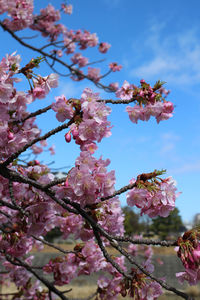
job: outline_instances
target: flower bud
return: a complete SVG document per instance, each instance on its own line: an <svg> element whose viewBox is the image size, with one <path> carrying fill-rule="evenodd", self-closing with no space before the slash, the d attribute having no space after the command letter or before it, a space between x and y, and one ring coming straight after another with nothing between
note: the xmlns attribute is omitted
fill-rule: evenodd
<svg viewBox="0 0 200 300"><path fill-rule="evenodd" d="M69 132L65 134L65 139L68 144L71 140L71 136L70 132Z"/></svg>
<svg viewBox="0 0 200 300"><path fill-rule="evenodd" d="M8 136L7 136L9 140L12 140L14 138L14 134L13 133L9 131L8 134Z"/></svg>

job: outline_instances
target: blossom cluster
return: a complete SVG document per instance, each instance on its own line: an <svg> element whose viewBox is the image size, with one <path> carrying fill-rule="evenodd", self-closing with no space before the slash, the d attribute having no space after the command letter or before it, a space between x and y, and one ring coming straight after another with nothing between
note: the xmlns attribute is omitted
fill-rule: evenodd
<svg viewBox="0 0 200 300"><path fill-rule="evenodd" d="M114 171L107 172L106 168L110 162L109 160L96 159L87 151L82 151L79 156L76 160L75 167L70 170L67 176L65 186L56 187L56 195L60 198L66 197L74 201L79 203L82 207L93 204L101 202L101 197L105 197L113 194L114 190L115 179L115 175Z"/></svg>
<svg viewBox="0 0 200 300"><path fill-rule="evenodd" d="M89 241L83 245L80 244L74 247L75 253L70 253L64 257L60 257L50 260L48 264L44 266L43 270L47 273L53 273L56 286L58 285L68 284L74 277L82 275L89 275L94 272L96 272L104 268L107 264L107 263L100 249L97 244L93 241Z"/></svg>
<svg viewBox="0 0 200 300"><path fill-rule="evenodd" d="M98 288L98 294L99 298L96 299L100 299L105 300L108 299L114 300L118 299L118 296L121 292L121 283L123 279L123 278L122 274L117 271L110 263L107 263L106 267L104 269L104 275L100 276L97 282ZM126 271L125 262L125 260L123 256L119 257L115 257L114 260L123 271Z"/></svg>
<svg viewBox="0 0 200 300"><path fill-rule="evenodd" d="M200 280L200 234L198 230L193 229L193 230L184 233L183 237L179 237L177 242L178 246L177 249L176 247L178 257L180 258L182 262L186 272L182 272L176 273L176 276L182 284L184 280L188 281L190 285L196 285Z"/></svg>
<svg viewBox="0 0 200 300"><path fill-rule="evenodd" d="M59 58L63 56L63 54L75 54L70 58L74 64L69 66L71 74L71 79L78 81L88 78L89 79L96 83L101 79L100 69L91 67L88 67L87 71L83 72L80 68L84 67L88 64L89 60L81 54L75 52L77 47L81 50L85 50L89 47L98 47L99 52L105 54L109 49L111 45L105 42L100 42L97 35L86 30L72 30L67 28L64 24L60 23L61 15L60 10L56 9L53 5L49 4L44 8L41 9L39 14L33 14L33 0L10 0L6 1L0 1L0 14L6 13L10 18L6 18L3 22L6 27L14 31L21 30L27 27L33 30L39 31L43 37L48 37L54 48L51 50L52 54L52 60L55 55ZM61 11L70 15L72 12L72 5L61 4ZM116 63L111 63L109 66L113 72L121 70L121 66ZM60 40L57 48L57 39L62 35L62 47L60 45Z"/></svg>
<svg viewBox="0 0 200 300"><path fill-rule="evenodd" d="M80 100L76 100L72 99L67 100L64 95L60 97L56 97L56 103L52 104L52 108L56 113L56 117L59 121L63 122L67 119L71 119L75 115L75 122L70 126L70 130L66 137L66 141L69 142L71 141L71 133L76 143L80 146L81 150L87 150L93 153L96 148L95 141L100 142L103 137L109 137L111 134L110 130L111 128L110 123L107 119L107 117L110 113L111 109L101 102L98 102L99 98L99 93L93 93L90 89L86 88L83 93Z"/></svg>
<svg viewBox="0 0 200 300"><path fill-rule="evenodd" d="M155 84L153 88L142 79L140 82L142 87L136 87L136 86L125 81L121 88L116 91L116 96L123 100L130 100L132 99L139 103L132 107L127 105L126 110L127 111L130 119L133 123L137 123L139 121L137 120L148 121L152 115L155 117L158 123L163 120L166 120L173 116L173 112L174 108L172 103L168 101L167 102L163 96L163 93L166 97L170 93L163 88L163 83L159 81Z"/></svg>
<svg viewBox="0 0 200 300"><path fill-rule="evenodd" d="M14 31L23 29L30 26L33 22L33 0L19 0L15 1L11 0L6 0L8 1L0 1L0 14L7 12L10 19L6 18L4 21L4 23L10 30Z"/></svg>
<svg viewBox="0 0 200 300"><path fill-rule="evenodd" d="M131 269L133 270L131 271L136 273L135 280L132 282L123 282L122 287L122 294L126 295L127 291L126 292L127 289L130 296L135 295L137 295L138 299L145 299L143 300L150 299L156 299L163 293L161 287L157 282L153 281L149 278L136 269ZM141 264L143 268L151 274L154 270L154 266L152 260L153 254L153 250L151 246L142 245L130 244L128 247L128 251L132 256L136 258L139 254L143 260ZM132 239L142 239L142 236L138 236L134 235ZM159 262L162 264L162 261Z"/></svg>
<svg viewBox="0 0 200 300"><path fill-rule="evenodd" d="M0 73L0 144L0 160L3 160L7 158L13 153L20 149L29 142L40 135L40 131L35 122L35 118L30 118L24 121L21 121L28 116L27 105L37 98L44 98L51 88L57 86L57 81L58 77L55 73L45 77L38 76L34 81L34 88L30 91L27 92L17 91L14 85L15 82L19 82L19 79L13 76L20 71L20 63L21 59L20 56L14 53L7 56L1 60L0 65L1 72ZM33 60L29 65L33 64ZM26 69L27 75L29 71Z"/></svg>
<svg viewBox="0 0 200 300"><path fill-rule="evenodd" d="M34 101L36 98L41 99L45 98L48 93L50 92L51 88L56 88L58 85L58 75L54 73L44 77L41 76L37 76L37 78L33 79L33 84L34 88L29 91L29 93L32 97Z"/></svg>
<svg viewBox="0 0 200 300"><path fill-rule="evenodd" d="M161 216L166 218L173 209L174 210L176 197L179 195L176 191L177 190L175 184L176 184L172 177L165 178L160 181L157 180L153 182L145 181L137 181L133 179L130 183L135 183L135 187L130 190L127 194L127 204L130 206L136 206L141 209L141 214L146 214L150 217Z"/></svg>
<svg viewBox="0 0 200 300"><path fill-rule="evenodd" d="M15 299L38 300L56 299L49 289L49 293L40 286L38 281L32 282L30 269L34 273L31 251L35 248L41 250L44 237L56 227L65 240L70 235L82 241L66 256L52 259L45 266L41 266L44 272L52 274L56 285L68 284L75 276L88 275L101 270L105 273L98 280L97 299L105 300L107 299L116 300L119 294L125 297L127 293L135 299L157 299L161 293L161 287L138 269L132 268L130 272L126 270L124 257L111 257L112 264L106 261L106 248L103 252L101 247L107 247L110 243L119 246L116 236L124 236L124 219L115 187L115 172L106 170L111 161L92 156L102 138L111 136L111 125L107 118L112 111L100 98L98 94L86 87L80 99L67 98L63 95L56 97L56 102L50 106L56 112L57 121L63 122L70 120L69 124L59 127L45 135L49 136L67 126L69 131L64 135L67 143L73 138L82 151L64 180L58 181L47 166L42 164L36 159L32 161L18 160L18 155L30 147L34 155L40 154L47 145L46 140L41 141L40 130L35 123L35 116L47 111L49 107L30 115L27 110L27 105L38 99L44 99L51 89L58 86L58 75L50 74L46 77L35 74L33 71L45 57L34 58L24 67L20 68L20 56L14 53L3 58L0 63L0 163L4 162L13 154L16 159L6 166L1 163L0 188L0 260L8 273L3 276L16 284L18 291L14 297ZM104 75L100 75L100 69L89 66L89 60L79 52L90 47L97 47L100 53L106 53L110 47L108 43L100 42L96 34L85 30L71 30L59 22L61 17L60 11L50 4L45 8L41 9L39 14L33 16L33 0L0 0L0 14L7 13L8 17L3 22L2 28L15 31L27 28L38 31L49 40L49 44L40 48L40 53L45 53L43 50L50 46L51 55L46 56L52 60L52 68L57 57L61 58L64 53L70 55L70 63L67 67L73 80L78 81L86 78L92 80L97 86ZM123 100L138 103L133 107L127 106L127 111L132 122L137 123L138 119L147 121L152 116L156 117L157 122L170 118L173 112L173 104L164 100L168 93L163 87L163 83L159 81L152 87L141 79L141 86L137 87L125 81L120 89L117 83L112 83L106 88L116 92L116 96ZM165 217L173 210L177 196L175 184L171 177L164 179L157 178L158 172L154 172L150 175L146 174L139 175L136 181L132 180L133 188L127 193L127 204L141 208L141 214L145 213L152 217L159 215ZM181 275L192 283L199 279L200 247L199 240L185 237L180 241L178 253L187 271ZM151 248L132 245L127 249L131 255L136 256L140 248L144 253L145 259L141 266L149 273L153 272L153 266L151 262L152 252ZM25 92L17 91L15 86L19 81L17 74L24 75L30 86L30 90ZM120 71L122 66L112 62L107 73ZM62 4L60 10L67 14L72 14L72 5ZM129 279L124 279L124 272L129 272ZM95 235L101 239L98 246L95 240ZM82 68L87 69L87 73L80 70ZM52 147L48 149L53 153ZM40 144L35 143L40 140ZM57 40L61 37L62 41Z"/></svg>

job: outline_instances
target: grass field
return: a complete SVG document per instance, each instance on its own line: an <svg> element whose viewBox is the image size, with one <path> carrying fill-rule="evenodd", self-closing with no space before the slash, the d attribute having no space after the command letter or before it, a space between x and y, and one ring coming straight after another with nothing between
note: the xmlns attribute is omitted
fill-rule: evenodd
<svg viewBox="0 0 200 300"><path fill-rule="evenodd" d="M156 246L158 247L153 247L154 254L171 255L175 255L176 257L176 252L174 251L174 247L162 247ZM60 253L59 251L47 245L44 245L44 248L39 252L44 253ZM73 250L75 244L55 244L55 246L57 246L63 249L64 250ZM119 253L117 250L111 247L108 247L107 249L110 254L114 255L118 255ZM33 248L32 253L37 252L38 252L38 250Z"/></svg>
<svg viewBox="0 0 200 300"><path fill-rule="evenodd" d="M71 289L73 290L68 293L65 295L71 299L82 299L86 298L96 292L96 285L94 285L94 281L90 283L86 282L87 281L81 282L77 281L75 284L71 284L63 287L57 287L58 289L63 290L67 290ZM173 248L154 247L154 254L157 255L166 255L167 257L172 256L176 256L176 253ZM194 297L195 300L200 300L200 288L196 287L191 287L185 292L189 292L190 295ZM17 291L17 290L14 284L12 284L8 287L4 285L2 288L1 293L12 293ZM183 299L177 296L174 296L174 294L167 293L159 297L159 300L166 300L168 299L170 300ZM48 253L48 254L53 253L60 253L59 251L50 247L46 245L45 245L42 251L41 251L43 254ZM56 245L64 250L73 250L73 249L75 245L73 244L58 244ZM117 255L118 253L115 249L111 248L107 248L108 252L113 255ZM120 299L132 299L127 296L125 298L121 297L118 298ZM33 249L32 253L37 252L38 254L38 250L34 249Z"/></svg>
<svg viewBox="0 0 200 300"><path fill-rule="evenodd" d="M84 299L96 292L96 286L94 285L77 286L73 285L66 285L68 286L60 287L56 287L62 291L72 289L72 291L68 293L64 294L71 299L73 298L78 299ZM189 292L190 296L193 296L195 300L200 300L200 292L199 288L195 287L191 287L187 292ZM171 293L166 293L159 297L159 300L178 300L183 298L178 297L178 296ZM17 291L15 286L13 284L9 287L3 286L1 293L10 293L15 292ZM130 300L131 298L127 296L125 298L120 296L119 296L118 300L125 299Z"/></svg>

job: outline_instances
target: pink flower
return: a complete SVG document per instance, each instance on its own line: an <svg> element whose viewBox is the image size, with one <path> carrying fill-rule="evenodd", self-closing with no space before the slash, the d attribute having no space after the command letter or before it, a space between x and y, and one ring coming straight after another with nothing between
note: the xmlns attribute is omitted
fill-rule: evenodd
<svg viewBox="0 0 200 300"><path fill-rule="evenodd" d="M100 69L96 68L88 67L88 77L94 81L94 82L98 82L100 79Z"/></svg>
<svg viewBox="0 0 200 300"><path fill-rule="evenodd" d="M41 99L45 98L46 94L45 90L41 87L39 86L36 87L30 92L33 96L34 99L39 98L37 99Z"/></svg>
<svg viewBox="0 0 200 300"><path fill-rule="evenodd" d="M117 91L119 87L119 83L117 82L112 82L114 83L110 83L109 86L111 89L111 90L116 91Z"/></svg>
<svg viewBox="0 0 200 300"><path fill-rule="evenodd" d="M179 194L175 192L178 189L176 189L174 180L170 177L168 177L160 183L156 185L156 189L149 191L147 189L143 188L139 188L135 187L132 189L127 193L127 203L130 207L135 205L139 208L141 208L141 214L146 214L150 216L150 217L154 217L159 215L163 217L167 217L172 210L174 209L175 205L175 201Z"/></svg>
<svg viewBox="0 0 200 300"><path fill-rule="evenodd" d="M103 42L99 44L99 48L98 48L101 53L106 53L111 46L110 44Z"/></svg>
<svg viewBox="0 0 200 300"><path fill-rule="evenodd" d="M122 65L119 65L115 62L109 64L110 69L114 72L119 71L122 69Z"/></svg>
<svg viewBox="0 0 200 300"><path fill-rule="evenodd" d="M72 14L72 10L73 8L71 4L67 5L66 4L62 4L61 6L64 12L65 13L71 15Z"/></svg>
<svg viewBox="0 0 200 300"><path fill-rule="evenodd" d="M78 53L76 53L70 58L74 64L78 64L79 68L86 66L88 63L88 58L82 56L82 54Z"/></svg>
<svg viewBox="0 0 200 300"><path fill-rule="evenodd" d="M43 152L43 148L41 147L36 146L38 145L34 145L30 148L32 149L34 154L39 154Z"/></svg>
<svg viewBox="0 0 200 300"><path fill-rule="evenodd" d="M49 150L51 155L54 155L55 153L55 145L53 145L47 150Z"/></svg>
<svg viewBox="0 0 200 300"><path fill-rule="evenodd" d="M5 18L4 23L10 30L14 31L23 29L29 26L33 23L33 1L31 0L20 0L16 1L7 1L5 2L4 11L2 12L8 11L11 18L11 21L10 19L6 19Z"/></svg>
<svg viewBox="0 0 200 300"><path fill-rule="evenodd" d="M55 97L56 101L57 102L52 104L52 108L56 113L56 117L58 121L63 122L67 119L71 119L72 118L74 113L73 109L71 105L67 100L64 95L57 97Z"/></svg>
<svg viewBox="0 0 200 300"><path fill-rule="evenodd" d="M126 110L128 113L130 119L133 123L137 123L139 119L145 119L145 111L142 106L136 105L133 107L128 106L127 105Z"/></svg>
<svg viewBox="0 0 200 300"><path fill-rule="evenodd" d="M117 97L123 100L130 100L133 96L133 86L130 84L125 80L121 88L117 90L116 94L116 98Z"/></svg>

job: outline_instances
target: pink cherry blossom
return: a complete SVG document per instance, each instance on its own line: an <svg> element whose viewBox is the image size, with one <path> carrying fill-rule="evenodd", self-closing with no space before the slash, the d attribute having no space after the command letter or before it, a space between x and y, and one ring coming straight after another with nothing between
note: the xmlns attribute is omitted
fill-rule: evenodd
<svg viewBox="0 0 200 300"><path fill-rule="evenodd" d="M71 15L72 13L73 8L71 4L67 5L66 4L62 4L61 6L64 12L65 13Z"/></svg>
<svg viewBox="0 0 200 300"><path fill-rule="evenodd" d="M88 67L88 74L87 76L95 82L98 82L100 79L100 69L96 68Z"/></svg>
<svg viewBox="0 0 200 300"><path fill-rule="evenodd" d="M130 100L133 96L133 88L131 84L130 84L125 80L121 88L116 91L116 95L117 97L122 99L123 100Z"/></svg>
<svg viewBox="0 0 200 300"><path fill-rule="evenodd" d="M63 122L67 119L71 119L73 117L73 113L74 113L73 109L71 105L67 100L63 94L62 96L56 97L55 96L56 101L57 102L52 104L52 109L56 112L56 117L58 121Z"/></svg>
<svg viewBox="0 0 200 300"><path fill-rule="evenodd" d="M119 65L115 62L109 64L110 69L114 72L119 71L122 69L122 65Z"/></svg>
<svg viewBox="0 0 200 300"><path fill-rule="evenodd" d="M111 46L110 44L103 42L99 44L99 46L98 50L102 53L106 53Z"/></svg>
<svg viewBox="0 0 200 300"><path fill-rule="evenodd" d="M127 195L127 204L131 206L137 205L136 206L141 209L141 214L146 214L150 216L150 217L154 217L159 215L163 217L167 217L172 210L174 209L175 205L175 201L179 194L176 191L175 181L170 177L166 178L162 182L157 185L155 190L150 191L144 188L139 188L135 187L128 192Z"/></svg>

